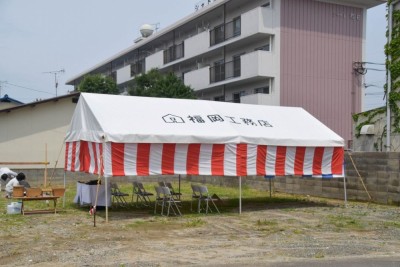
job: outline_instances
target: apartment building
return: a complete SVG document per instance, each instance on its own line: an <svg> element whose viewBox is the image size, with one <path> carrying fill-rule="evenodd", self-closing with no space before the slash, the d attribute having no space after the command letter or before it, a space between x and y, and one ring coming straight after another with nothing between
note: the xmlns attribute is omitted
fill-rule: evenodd
<svg viewBox="0 0 400 267"><path fill-rule="evenodd" d="M264 105L299 106L304 108L345 139L350 147L352 138L352 114L361 112L363 97L361 87L363 78L358 69L364 57L367 9L386 2L381 0L205 0L195 5L193 13L164 29L153 33L147 24L142 26L143 36L139 37L132 46L68 80L67 84L77 87L85 75L99 73L113 77L122 92L127 91L134 77L155 68L163 72L173 72L194 89L199 99Z"/></svg>

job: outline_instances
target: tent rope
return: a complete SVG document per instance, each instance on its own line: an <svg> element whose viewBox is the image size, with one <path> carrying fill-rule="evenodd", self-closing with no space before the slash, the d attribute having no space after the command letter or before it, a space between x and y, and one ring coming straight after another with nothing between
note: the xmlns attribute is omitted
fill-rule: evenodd
<svg viewBox="0 0 400 267"><path fill-rule="evenodd" d="M64 143L63 143L60 148L60 150L57 158L55 162L51 176L50 176L48 185L50 186L51 184L52 179L54 176L57 165L61 154L62 150L64 146Z"/></svg>
<svg viewBox="0 0 400 267"><path fill-rule="evenodd" d="M352 157L350 153L348 153L348 154L353 165L358 175L359 179L360 179L363 186L369 198L369 200L372 200L372 198L367 189L359 172Z"/></svg>

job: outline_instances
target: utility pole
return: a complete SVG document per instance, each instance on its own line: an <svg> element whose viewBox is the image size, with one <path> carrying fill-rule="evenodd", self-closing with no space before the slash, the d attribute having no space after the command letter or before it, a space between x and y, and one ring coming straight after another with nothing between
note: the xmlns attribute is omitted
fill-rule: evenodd
<svg viewBox="0 0 400 267"><path fill-rule="evenodd" d="M42 73L49 74L54 74L55 84L56 96L57 98L58 93L57 95L58 82L57 75L64 73L65 73L65 69L63 69L56 71L52 71L44 72Z"/></svg>

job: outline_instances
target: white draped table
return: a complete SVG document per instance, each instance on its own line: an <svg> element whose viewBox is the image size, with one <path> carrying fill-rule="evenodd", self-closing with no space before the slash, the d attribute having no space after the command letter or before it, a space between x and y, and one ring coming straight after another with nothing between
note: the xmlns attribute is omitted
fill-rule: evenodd
<svg viewBox="0 0 400 267"><path fill-rule="evenodd" d="M82 205L90 205L95 206L97 188L97 184L93 185L89 185L84 183L77 182L77 190L76 195L73 202ZM101 184L100 186L99 184L99 190L97 202L97 206L106 206L105 188L105 184ZM107 198L108 196L107 206L110 207L111 205L111 191L109 183L107 191L108 191Z"/></svg>

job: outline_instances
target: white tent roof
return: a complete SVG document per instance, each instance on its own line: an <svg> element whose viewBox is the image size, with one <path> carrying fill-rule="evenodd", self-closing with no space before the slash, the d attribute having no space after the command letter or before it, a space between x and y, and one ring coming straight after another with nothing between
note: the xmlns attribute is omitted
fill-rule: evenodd
<svg viewBox="0 0 400 267"><path fill-rule="evenodd" d="M200 143L217 144L240 143L281 146L344 147L344 140L302 108L240 104L199 100L191 100L110 95L82 93L72 118L71 124L66 136L66 142L83 140L95 142L138 143Z"/></svg>

